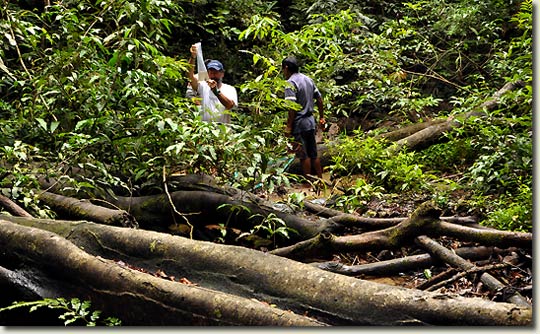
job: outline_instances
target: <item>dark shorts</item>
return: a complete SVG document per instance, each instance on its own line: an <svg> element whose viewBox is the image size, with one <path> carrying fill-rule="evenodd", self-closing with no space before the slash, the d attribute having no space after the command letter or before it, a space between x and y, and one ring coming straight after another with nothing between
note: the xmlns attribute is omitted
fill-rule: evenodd
<svg viewBox="0 0 540 334"><path fill-rule="evenodd" d="M315 134L315 130L308 130L294 135L296 143L295 148L296 157L300 159L304 159L308 158L308 157L312 159L317 158L317 150Z"/></svg>

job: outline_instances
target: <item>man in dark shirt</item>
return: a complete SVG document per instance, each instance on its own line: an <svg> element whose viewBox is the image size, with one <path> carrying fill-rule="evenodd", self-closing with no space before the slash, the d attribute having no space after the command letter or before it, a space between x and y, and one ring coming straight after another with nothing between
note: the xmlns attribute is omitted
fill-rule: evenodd
<svg viewBox="0 0 540 334"><path fill-rule="evenodd" d="M304 176L311 174L312 166L319 178L322 179L322 169L318 155L315 134L317 130L315 119L313 113L316 100L319 113L319 123L322 127L325 123L322 96L311 78L299 72L299 67L294 57L288 57L282 61L282 71L289 84L285 91L285 99L296 102L301 106L300 110L289 110L287 123L286 134L294 136L295 142L295 150L296 156L300 159Z"/></svg>

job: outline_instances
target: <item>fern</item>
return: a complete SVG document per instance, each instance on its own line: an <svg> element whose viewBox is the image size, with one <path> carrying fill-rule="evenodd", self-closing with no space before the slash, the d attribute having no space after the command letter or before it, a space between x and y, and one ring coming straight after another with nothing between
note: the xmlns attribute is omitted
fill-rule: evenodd
<svg viewBox="0 0 540 334"><path fill-rule="evenodd" d="M29 313L33 312L39 308L46 307L50 309L57 309L65 311L58 318L64 321L65 326L71 325L80 320L88 326L97 326L102 312L98 310L91 311L90 308L91 304L90 301L81 301L77 298L73 298L69 301L63 298L57 298L53 299L49 298L43 298L45 299L34 301L14 302L11 306L0 308L0 312L8 311L19 308L29 307ZM122 322L118 319L113 317L108 317L100 321L107 326L120 326Z"/></svg>

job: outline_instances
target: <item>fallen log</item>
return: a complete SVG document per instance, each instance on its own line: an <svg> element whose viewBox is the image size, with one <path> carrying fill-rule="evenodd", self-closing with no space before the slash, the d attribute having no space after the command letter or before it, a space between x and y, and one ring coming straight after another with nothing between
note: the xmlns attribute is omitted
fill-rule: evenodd
<svg viewBox="0 0 540 334"><path fill-rule="evenodd" d="M441 123L446 122L446 119L442 118L435 119L423 122L417 123L412 124L393 131L383 133L375 136L376 139L385 139L389 141L396 141L410 136L417 132L427 128Z"/></svg>
<svg viewBox="0 0 540 334"><path fill-rule="evenodd" d="M439 244L433 240L426 236L419 236L415 239L416 243L441 260L451 265L466 271L476 269L475 265L467 261ZM499 291L504 289L507 287L494 277L488 273L482 273L480 279L491 291ZM515 292L506 298L506 300L520 306L530 306L526 299L517 292Z"/></svg>
<svg viewBox="0 0 540 334"><path fill-rule="evenodd" d="M460 127L469 117L478 116L483 117L487 115L486 111L493 110L498 104L500 97L506 93L513 90L524 87L525 83L521 81L518 81L514 83L507 83L499 90L494 94L490 100L486 101L476 108L469 112L450 117L444 122L437 123L416 132L395 142L397 144L392 149L397 151L405 146L409 149L414 149L420 146L430 143L439 138L442 134L447 132L454 128Z"/></svg>
<svg viewBox="0 0 540 334"><path fill-rule="evenodd" d="M241 247L214 244L156 232L129 229L84 222L72 222L53 220L41 220L4 216L0 218L22 224L57 231L82 247L88 252L98 252L105 256L120 258L124 261L138 261L149 270L159 268L177 277L187 277L190 281L208 289L220 287L219 291L229 291L248 298L255 296L282 309L288 309L298 314L306 314L328 324L395 326L409 324L451 325L530 326L532 322L532 309L505 303L496 303L483 299L444 295L371 282L323 271L308 265L270 254ZM13 238L2 228L8 224L0 221L0 244L8 243ZM14 243L14 247L24 247Z"/></svg>

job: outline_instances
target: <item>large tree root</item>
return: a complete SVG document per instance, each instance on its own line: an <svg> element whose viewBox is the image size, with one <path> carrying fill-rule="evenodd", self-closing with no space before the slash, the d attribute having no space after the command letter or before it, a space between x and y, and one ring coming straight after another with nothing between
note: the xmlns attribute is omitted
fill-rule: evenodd
<svg viewBox="0 0 540 334"><path fill-rule="evenodd" d="M314 222L295 215L281 212L265 207L253 202L234 198L228 195L206 191L177 191L170 193L170 198L165 194L152 196L130 197L117 197L112 204L129 212L136 217L142 228L157 230L169 224L187 221L194 226L200 226L220 222L229 226L247 230L258 224L271 213L283 220L288 227L294 229L297 233L291 234L291 240L301 240L312 237L317 234L324 231L334 231L340 226L330 221L322 220Z"/></svg>
<svg viewBox="0 0 540 334"><path fill-rule="evenodd" d="M236 290L239 295L251 298L256 295L261 300L278 305L282 309L289 309L299 314L307 314L329 324L381 325L393 326L408 324L457 325L511 325L526 326L532 323L532 309L507 303L496 303L478 298L467 298L456 296L443 296L436 293L413 290L365 281L320 270L309 265L245 248L213 244L155 232L122 228L95 224L36 220L14 217L2 217L21 224L26 224L57 231L87 250L99 251L104 256L122 258L126 261L137 260L146 263L148 270L158 268L178 277L185 277L202 287L211 289L217 286ZM14 241L9 229L14 229L13 224L1 223L0 238L3 249L14 247L19 251L26 249ZM78 262L73 259L68 263L77 267L77 276L91 275L78 266ZM124 284L113 274L114 284L106 286L105 290ZM46 234L46 242L57 237ZM128 295L131 288L126 288L124 293ZM157 284L152 281L151 289Z"/></svg>
<svg viewBox="0 0 540 334"><path fill-rule="evenodd" d="M375 262L366 264L349 266L336 262L318 262L312 263L312 265L324 270L350 276L359 276L363 275L372 276L386 276L395 275L399 273L426 268L441 262L443 262L433 258L430 254L418 254L394 259ZM480 246L482 247L468 247L460 248L455 250L456 254L466 259L473 261L485 259L495 254L504 252L508 252L511 250L503 250L492 247Z"/></svg>
<svg viewBox="0 0 540 334"><path fill-rule="evenodd" d="M116 262L99 257L93 257L57 234L35 228L26 227L5 221L0 221L0 244L2 248L18 254L24 260L34 263L48 271L59 272L70 281L72 280L89 290L89 294L102 297L102 306L108 307L108 311L134 324L177 325L235 325L258 326L306 326L323 325L315 320L273 307L265 303L196 286L192 286L159 278L131 269ZM109 305L105 306L103 300L115 300ZM111 306L119 307L111 310Z"/></svg>
<svg viewBox="0 0 540 334"><path fill-rule="evenodd" d="M0 207L6 208L7 212L8 212L16 216L25 217L32 217L31 215L16 203L14 202L10 199L0 194Z"/></svg>
<svg viewBox="0 0 540 334"><path fill-rule="evenodd" d="M381 229L397 225L398 224L407 219L407 217L379 218L365 217L354 214L343 213L343 212L316 204L309 201L304 201L305 208L310 212L319 216L328 218L331 221L338 224L349 227L359 227L359 228L372 230ZM479 228L484 228L476 224L477 222L475 218L470 216L464 217L459 217L455 216L449 217L442 216L438 218L445 222Z"/></svg>
<svg viewBox="0 0 540 334"><path fill-rule="evenodd" d="M416 209L411 216L397 225L382 230L374 231L356 235L338 237L328 234L321 234L318 236L298 243L293 245L276 249L270 252L273 254L303 261L312 258L329 255L341 252L345 252L364 251L378 249L390 249L413 243L412 242L419 232L427 228L438 221L440 211L432 202L425 202Z"/></svg>
<svg viewBox="0 0 540 334"><path fill-rule="evenodd" d="M341 252L352 252L374 250L391 249L410 244L415 237L421 234L427 234L433 236L451 236L463 241L474 241L489 246L495 246L500 248L515 247L532 248L532 233L510 232L491 229L479 229L439 221L440 210L431 202L425 202L416 209L410 217L388 228L355 235L339 237L326 233L290 246L275 249L270 253L294 259L304 261L316 257L327 256ZM373 225L372 223L352 215L342 216L327 219L336 221L342 217L341 222L347 221L349 226L352 222L362 222Z"/></svg>
<svg viewBox="0 0 540 334"><path fill-rule="evenodd" d="M124 210L116 209L112 209L92 204L89 200L82 200L46 192L42 192L39 197L40 200L49 206L59 214L78 219L84 219L103 224L109 225L129 227L139 227L135 217Z"/></svg>

